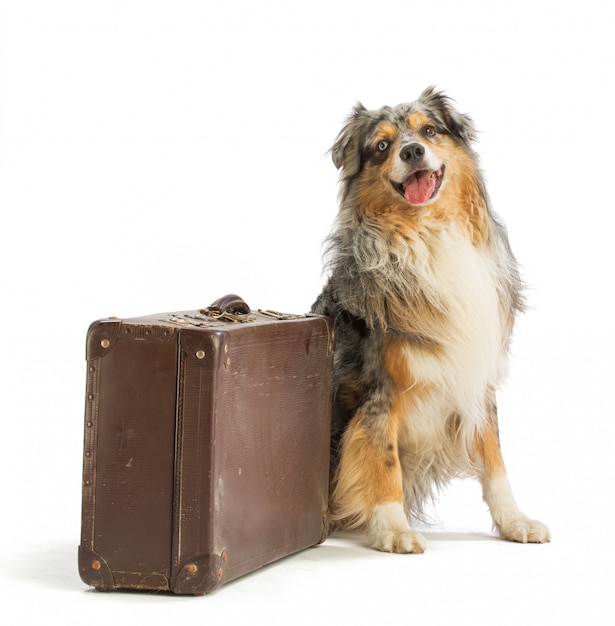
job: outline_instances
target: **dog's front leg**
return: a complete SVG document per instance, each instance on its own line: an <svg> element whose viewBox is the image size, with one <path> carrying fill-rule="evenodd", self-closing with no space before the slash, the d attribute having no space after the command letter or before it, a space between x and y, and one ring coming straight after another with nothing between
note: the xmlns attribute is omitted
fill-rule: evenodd
<svg viewBox="0 0 615 626"><path fill-rule="evenodd" d="M487 400L487 421L481 432L476 436L475 449L479 458L479 476L483 490L483 497L489 508L495 525L504 539L524 543L542 543L549 542L551 537L549 530L542 522L531 519L522 512L517 505L506 472L499 442L495 400Z"/></svg>
<svg viewBox="0 0 615 626"><path fill-rule="evenodd" d="M367 526L371 546L382 551L401 553L423 553L426 544L422 536L411 529L404 511L403 502L402 472L398 453L397 436L397 419L389 412L378 412L366 406L359 410L349 424L342 439L338 466L331 499L334 518L346 521L348 527Z"/></svg>

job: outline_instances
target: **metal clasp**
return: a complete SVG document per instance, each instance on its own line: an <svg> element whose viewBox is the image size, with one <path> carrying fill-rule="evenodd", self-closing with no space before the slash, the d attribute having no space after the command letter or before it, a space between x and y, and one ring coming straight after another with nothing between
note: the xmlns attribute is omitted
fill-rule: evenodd
<svg viewBox="0 0 615 626"><path fill-rule="evenodd" d="M285 320L305 319L308 315L294 314L289 314L276 311L272 310L266 310L258 309L258 312L263 315L280 321Z"/></svg>
<svg viewBox="0 0 615 626"><path fill-rule="evenodd" d="M221 323L214 322L202 315L192 315L186 314L182 316L172 314L167 317L159 319L159 321L170 323L179 326L213 327L222 326Z"/></svg>
<svg viewBox="0 0 615 626"><path fill-rule="evenodd" d="M235 311L221 311L220 309L213 307L208 307L203 309L199 309L199 312L210 319L226 321L236 323L247 323L256 321L256 318L246 313L242 313Z"/></svg>

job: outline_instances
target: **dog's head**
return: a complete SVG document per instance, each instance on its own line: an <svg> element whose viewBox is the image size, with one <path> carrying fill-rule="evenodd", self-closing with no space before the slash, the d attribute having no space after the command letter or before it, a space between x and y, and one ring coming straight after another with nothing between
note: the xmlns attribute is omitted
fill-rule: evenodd
<svg viewBox="0 0 615 626"><path fill-rule="evenodd" d="M361 205L369 205L372 211L381 212L385 207L400 209L433 203L442 196L449 181L466 177L469 169L476 171L475 156L470 145L476 134L471 118L457 111L448 97L431 87L425 90L416 102L371 111L358 104L344 126L331 150L334 163L340 171L345 193L353 186L360 195L357 199Z"/></svg>

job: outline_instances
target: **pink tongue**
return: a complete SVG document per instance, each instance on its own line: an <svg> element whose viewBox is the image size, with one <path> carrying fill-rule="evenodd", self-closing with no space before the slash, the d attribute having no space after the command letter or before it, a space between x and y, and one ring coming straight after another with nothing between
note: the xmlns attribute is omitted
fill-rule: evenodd
<svg viewBox="0 0 615 626"><path fill-rule="evenodd" d="M404 184L404 196L406 200L412 204L421 204L427 201L433 193L436 184L435 177L431 178L431 173L425 170L422 170L412 175Z"/></svg>

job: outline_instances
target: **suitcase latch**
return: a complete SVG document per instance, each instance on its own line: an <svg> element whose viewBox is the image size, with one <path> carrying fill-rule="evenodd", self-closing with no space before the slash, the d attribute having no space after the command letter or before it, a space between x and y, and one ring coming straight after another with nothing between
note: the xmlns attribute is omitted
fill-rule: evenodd
<svg viewBox="0 0 615 626"><path fill-rule="evenodd" d="M208 318L202 315L191 315L187 314L183 315L171 314L165 318L161 318L159 321L170 323L177 326L214 327L221 326L224 324L212 321Z"/></svg>
<svg viewBox="0 0 615 626"><path fill-rule="evenodd" d="M235 311L228 311L230 310L223 311L214 307L207 307L209 308L200 309L199 313L208 318L214 320L219 320L237 323L248 323L256 321L256 318L246 313Z"/></svg>
<svg viewBox="0 0 615 626"><path fill-rule="evenodd" d="M272 310L268 310L258 309L258 311L261 315L281 321L286 320L304 319L310 315L298 314L292 314L284 313Z"/></svg>

